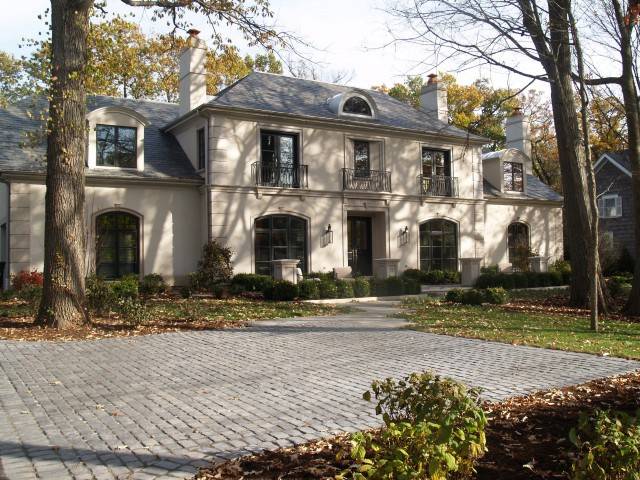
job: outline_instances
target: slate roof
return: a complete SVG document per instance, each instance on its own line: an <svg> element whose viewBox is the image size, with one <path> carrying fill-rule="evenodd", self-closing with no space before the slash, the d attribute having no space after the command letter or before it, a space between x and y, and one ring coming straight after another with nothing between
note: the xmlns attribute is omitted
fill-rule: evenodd
<svg viewBox="0 0 640 480"><path fill-rule="evenodd" d="M161 128L178 116L178 105L174 104L99 96L90 96L87 102L89 111L102 107L121 106L134 110L145 117L149 123L145 128L144 149L144 172L114 169L86 169L87 177L106 177L162 179L182 179L202 181L173 135L162 132ZM42 130L42 112L47 112L47 100L41 97L26 99L5 108L0 108L0 173L17 172L26 172L45 173L46 138Z"/></svg>
<svg viewBox="0 0 640 480"><path fill-rule="evenodd" d="M526 190L524 198L539 200L554 201L562 201L563 197L543 182L535 175L526 174ZM518 198L522 195L514 196L515 195L502 192L485 178L483 178L483 191L485 198ZM485 160L501 157L505 150L488 152L482 155L482 159Z"/></svg>
<svg viewBox="0 0 640 480"><path fill-rule="evenodd" d="M479 141L488 140L443 122L385 94L374 90L360 89L347 86L260 72L253 72L219 93L208 105L254 110L316 118L327 120L338 120L360 125L364 124L374 126L400 128L423 133L438 134ZM330 109L327 100L344 92L363 92L373 98L378 109L378 117L374 119L360 118L354 119L339 115Z"/></svg>

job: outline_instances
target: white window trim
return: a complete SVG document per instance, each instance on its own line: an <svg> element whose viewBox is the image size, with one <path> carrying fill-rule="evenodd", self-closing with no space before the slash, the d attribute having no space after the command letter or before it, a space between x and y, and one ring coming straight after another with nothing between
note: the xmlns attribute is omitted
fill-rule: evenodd
<svg viewBox="0 0 640 480"><path fill-rule="evenodd" d="M88 135L88 142L87 165L89 169L104 170L144 171L144 135L145 127L148 123L145 117L130 109L123 107L104 107L91 111L87 116L87 121L89 130ZM137 151L136 160L136 167L123 167L101 166L97 165L97 148L96 125L105 125L136 128Z"/></svg>
<svg viewBox="0 0 640 480"><path fill-rule="evenodd" d="M599 218L618 218L622 217L622 197L618 194L606 194L598 198L597 203ZM615 215L607 215L605 204L608 199L615 199Z"/></svg>

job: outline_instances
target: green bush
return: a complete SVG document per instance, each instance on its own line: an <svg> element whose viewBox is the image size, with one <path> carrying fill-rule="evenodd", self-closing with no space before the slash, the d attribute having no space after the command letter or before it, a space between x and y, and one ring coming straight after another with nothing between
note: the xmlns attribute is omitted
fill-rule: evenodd
<svg viewBox="0 0 640 480"><path fill-rule="evenodd" d="M317 280L305 279L298 284L299 296L301 299L308 300L316 299L320 298L320 294L318 285L319 283Z"/></svg>
<svg viewBox="0 0 640 480"><path fill-rule="evenodd" d="M474 289L468 289L470 290L465 290L463 296L462 303L466 305L481 305L485 301L485 297L484 290Z"/></svg>
<svg viewBox="0 0 640 480"><path fill-rule="evenodd" d="M371 291L370 284L366 278L358 277L354 279L353 285L354 295L359 298L366 297L370 295Z"/></svg>
<svg viewBox="0 0 640 480"><path fill-rule="evenodd" d="M410 375L399 381L391 379L374 382L369 390L362 397L369 401L374 396L377 401L375 412L383 417L384 427L378 432L360 432L352 435L351 456L356 463L349 472L354 479L429 479L433 480L450 478L465 479L472 477L475 463L486 451L485 428L487 421L480 405L479 390L466 388L463 384L428 373Z"/></svg>
<svg viewBox="0 0 640 480"><path fill-rule="evenodd" d="M504 288L500 287L496 287L494 288L490 288L483 290L484 302L492 304L503 304L507 303L508 299L508 293Z"/></svg>
<svg viewBox="0 0 640 480"><path fill-rule="evenodd" d="M155 273L151 273L144 276L142 280L139 284L139 290L140 294L147 296L152 296L162 294L166 292L168 288L166 283L161 275Z"/></svg>
<svg viewBox="0 0 640 480"><path fill-rule="evenodd" d="M501 287L507 290L518 288L527 288L551 286L557 286L565 284L565 280L561 273L557 271L541 272L530 272L504 273L484 273L479 276L476 282L476 287L482 289L497 287Z"/></svg>
<svg viewBox="0 0 640 480"><path fill-rule="evenodd" d="M354 298L354 293L352 283L348 281L344 280L336 280L337 294L338 298Z"/></svg>
<svg viewBox="0 0 640 480"><path fill-rule="evenodd" d="M255 292L261 292L270 285L273 281L272 277L265 275L241 273L234 275L231 281L231 288L234 293Z"/></svg>
<svg viewBox="0 0 640 480"><path fill-rule="evenodd" d="M549 271L553 272L557 272L561 275L562 279L562 285L569 284L571 280L571 266L569 262L565 260L557 260L550 265L549 266Z"/></svg>
<svg viewBox="0 0 640 480"><path fill-rule="evenodd" d="M329 280L333 281L334 277L333 272L310 272L310 273L305 276L305 277L310 279L313 278L317 278L321 280Z"/></svg>
<svg viewBox="0 0 640 480"><path fill-rule="evenodd" d="M376 279L371 282L372 291L373 295L378 296L393 296L402 295L404 290L404 285L402 279L399 277L389 277L385 279Z"/></svg>
<svg viewBox="0 0 640 480"><path fill-rule="evenodd" d="M463 303L464 295L465 290L458 288L448 290L445 296L445 301L449 302L458 303Z"/></svg>
<svg viewBox="0 0 640 480"><path fill-rule="evenodd" d="M298 287L297 285L285 280L275 280L272 284L263 291L263 293L266 299L277 301L291 301L298 297Z"/></svg>
<svg viewBox="0 0 640 480"><path fill-rule="evenodd" d="M31 314L35 315L38 309L42 296L43 288L41 285L33 284L24 284L20 290L16 292L17 298L25 302L29 307Z"/></svg>
<svg viewBox="0 0 640 480"><path fill-rule="evenodd" d="M409 278L402 278L403 286L403 294L421 294L421 284L419 281Z"/></svg>
<svg viewBox="0 0 640 480"><path fill-rule="evenodd" d="M409 279L417 281L421 283L425 281L426 277L426 273L421 270L417 269L407 269L402 272L401 277L404 279Z"/></svg>
<svg viewBox="0 0 640 480"><path fill-rule="evenodd" d="M111 281L109 283L114 295L119 299L124 298L137 299L139 295L139 280L137 274L129 274L117 280Z"/></svg>
<svg viewBox="0 0 640 480"><path fill-rule="evenodd" d="M580 418L577 428L571 430L569 436L571 441L577 449L577 455L572 467L572 479L577 480L638 480L640 476L640 409L635 416L622 412L608 411L597 411L592 414L583 414Z"/></svg>
<svg viewBox="0 0 640 480"><path fill-rule="evenodd" d="M319 294L320 298L325 299L331 299L338 298L338 290L335 281L327 279L321 279L318 283Z"/></svg>
<svg viewBox="0 0 640 480"><path fill-rule="evenodd" d="M535 283L535 278L531 279L532 275L532 272L518 272L512 274L513 284L514 288L522 289L527 288L531 286L529 283L530 279ZM488 287L491 288L503 288L501 287Z"/></svg>
<svg viewBox="0 0 640 480"><path fill-rule="evenodd" d="M195 290L203 290L212 291L214 286L220 283L229 282L233 274L233 268L231 265L231 259L232 253L231 249L222 246L213 239L203 246L202 257L198 264L198 269L195 273L191 274L191 287Z"/></svg>
<svg viewBox="0 0 640 480"><path fill-rule="evenodd" d="M184 285L179 288L179 290L180 296L185 299L187 299L191 297L192 295L192 291L190 287L186 285Z"/></svg>
<svg viewBox="0 0 640 480"><path fill-rule="evenodd" d="M150 312L146 305L141 302L136 298L130 297L121 297L117 303L118 307L117 308L119 314L124 322L135 326L140 325L147 321L150 317Z"/></svg>
<svg viewBox="0 0 640 480"><path fill-rule="evenodd" d="M427 272L426 271L425 279L425 283L430 284L444 284L446 279L445 272L440 270L432 270Z"/></svg>
<svg viewBox="0 0 640 480"><path fill-rule="evenodd" d="M211 294L217 299L228 299L231 295L230 288L229 284L223 283L218 283L213 285L210 289Z"/></svg>
<svg viewBox="0 0 640 480"><path fill-rule="evenodd" d="M88 308L99 315L107 315L116 308L118 299L109 283L100 278L95 275L92 275L87 278L85 283L86 287L86 298Z"/></svg>
<svg viewBox="0 0 640 480"><path fill-rule="evenodd" d="M630 288L632 279L626 276L613 276L608 278L606 283L610 294L614 297L618 297L620 296L627 295Z"/></svg>
<svg viewBox="0 0 640 480"><path fill-rule="evenodd" d="M487 273L488 274L497 274L500 272L499 267L498 265L493 265L491 266L481 267L481 273L483 274Z"/></svg>

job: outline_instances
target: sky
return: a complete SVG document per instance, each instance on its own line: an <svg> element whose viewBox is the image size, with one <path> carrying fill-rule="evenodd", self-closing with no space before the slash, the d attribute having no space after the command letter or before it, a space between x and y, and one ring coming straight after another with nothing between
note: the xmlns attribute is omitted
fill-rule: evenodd
<svg viewBox="0 0 640 480"><path fill-rule="evenodd" d="M392 0L271 0L271 7L275 14L274 21L282 29L296 34L315 48L303 49L305 55L315 61L324 73L323 79L330 80L336 72L346 73L350 85L363 88L384 84L388 86L404 80L408 74L427 74L438 71L447 71L456 75L460 83L467 84L478 78L487 78L497 87L519 87L528 82L495 68L484 67L458 72L452 64L430 65L420 65L420 60L425 55L421 50L404 45L383 46L389 42L388 26L395 21L383 10ZM11 2L11 7L3 10L3 15L0 19L0 48L17 56L24 54L26 50L18 48L22 38L35 38L44 28L43 22L36 17L43 14L49 5L49 0L0 0L0 2ZM151 22L149 10L128 7L117 0L107 0L108 12L133 13L132 20L140 24L145 33L159 33L166 31L164 25ZM203 32L200 36L207 38L207 24L194 17L192 24ZM256 53L241 45L242 53Z"/></svg>

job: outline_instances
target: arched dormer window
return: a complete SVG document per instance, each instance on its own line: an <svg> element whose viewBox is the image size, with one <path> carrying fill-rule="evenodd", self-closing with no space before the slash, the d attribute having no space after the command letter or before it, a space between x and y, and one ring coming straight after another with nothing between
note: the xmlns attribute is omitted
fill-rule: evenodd
<svg viewBox="0 0 640 480"><path fill-rule="evenodd" d="M90 169L104 168L134 169L140 171L144 171L144 129L148 122L144 116L128 108L115 106L101 108L91 111L87 116L89 131L89 146L87 165Z"/></svg>
<svg viewBox="0 0 640 480"><path fill-rule="evenodd" d="M372 117L372 110L368 102L364 98L357 96L350 96L344 103L342 111L349 114L362 115Z"/></svg>

